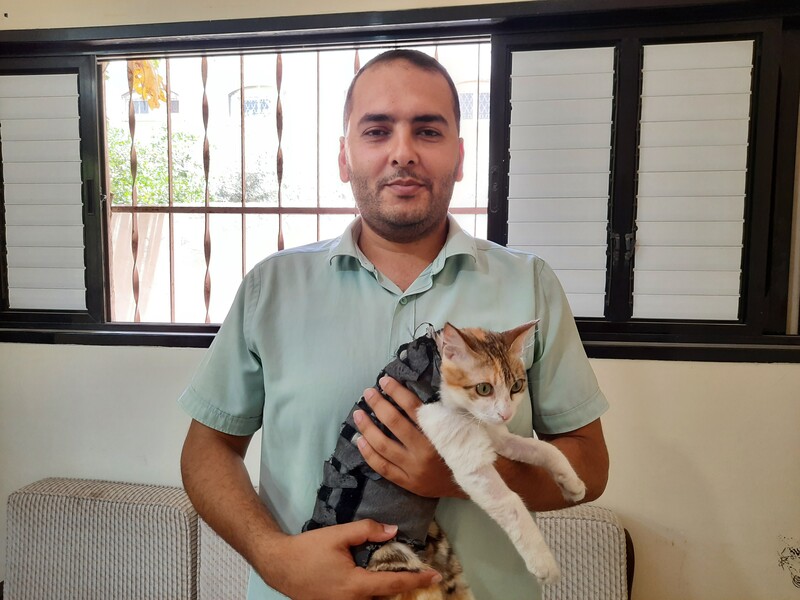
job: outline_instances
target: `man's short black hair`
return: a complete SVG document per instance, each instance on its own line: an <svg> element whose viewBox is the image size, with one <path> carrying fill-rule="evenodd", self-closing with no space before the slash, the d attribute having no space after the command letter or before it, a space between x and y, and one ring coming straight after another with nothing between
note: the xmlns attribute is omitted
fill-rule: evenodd
<svg viewBox="0 0 800 600"><path fill-rule="evenodd" d="M458 94L455 84L446 69L434 58L420 51L409 49L395 49L380 54L372 59L362 66L354 77L347 91L344 107L343 122L344 129L346 133L347 123L352 110L352 96L356 82L365 71L376 65L402 60L406 61L423 70L431 72L436 72L442 75L446 81L451 91L457 131L460 131L460 122L461 114Z"/></svg>

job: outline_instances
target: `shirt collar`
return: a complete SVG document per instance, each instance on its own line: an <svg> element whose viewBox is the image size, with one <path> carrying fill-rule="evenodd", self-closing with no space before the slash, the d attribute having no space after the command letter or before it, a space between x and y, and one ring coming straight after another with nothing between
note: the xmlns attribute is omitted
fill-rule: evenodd
<svg viewBox="0 0 800 600"><path fill-rule="evenodd" d="M434 273L440 271L448 258L458 255L468 255L477 261L477 255L475 239L464 231L457 222L453 215L448 213L448 234L443 248L431 265ZM329 254L329 263L333 263L334 259L339 256L349 256L359 261L363 267L371 271L374 267L357 245L357 241L361 228L361 217L357 216L348 226L340 237L333 241Z"/></svg>

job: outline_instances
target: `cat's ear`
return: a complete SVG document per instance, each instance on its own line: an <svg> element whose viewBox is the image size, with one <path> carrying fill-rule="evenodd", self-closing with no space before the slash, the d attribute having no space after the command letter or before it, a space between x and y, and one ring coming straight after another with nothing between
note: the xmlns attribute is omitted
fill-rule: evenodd
<svg viewBox="0 0 800 600"><path fill-rule="evenodd" d="M437 347L441 356L449 360L455 360L466 357L470 351L468 346L464 338L459 330L448 322L441 331L437 334L436 339Z"/></svg>
<svg viewBox="0 0 800 600"><path fill-rule="evenodd" d="M535 327L539 320L535 320L524 324L502 333L502 337L510 349L511 353L515 355L521 356L532 338L535 330Z"/></svg>

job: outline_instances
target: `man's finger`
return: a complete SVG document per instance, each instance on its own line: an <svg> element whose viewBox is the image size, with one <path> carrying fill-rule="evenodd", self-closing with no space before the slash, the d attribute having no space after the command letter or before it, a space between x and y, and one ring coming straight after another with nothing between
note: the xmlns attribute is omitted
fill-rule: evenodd
<svg viewBox="0 0 800 600"><path fill-rule="evenodd" d="M402 443L391 438L379 428L367 414L362 411L358 410L354 412L354 420L359 431L362 435L375 451L388 460L394 463L402 455L403 451ZM373 408L378 419L381 420L377 411ZM387 428L389 425L381 421ZM392 433L397 436L396 432L392 430ZM389 403L381 399L381 402Z"/></svg>
<svg viewBox="0 0 800 600"><path fill-rule="evenodd" d="M388 375L384 375L378 382L382 390L396 402L408 415L416 424L416 411L422 404L418 397L410 390Z"/></svg>
<svg viewBox="0 0 800 600"><path fill-rule="evenodd" d="M344 542L349 546L356 546L368 541L375 542L384 542L393 538L396 534L398 529L397 525L380 523L371 519L364 519L338 526L344 537Z"/></svg>
<svg viewBox="0 0 800 600"><path fill-rule="evenodd" d="M384 425L403 443L406 438L420 432L414 422L410 421L399 409L386 399L373 387L363 392L364 399L373 411L380 422ZM415 414L409 416L415 417ZM411 412L415 413L415 409Z"/></svg>
<svg viewBox="0 0 800 600"><path fill-rule="evenodd" d="M357 445L362 456L367 464L377 473L386 479L401 486L407 479L407 474L399 467L385 458L370 445L370 444L365 434L357 440ZM364 420L369 420L366 416Z"/></svg>

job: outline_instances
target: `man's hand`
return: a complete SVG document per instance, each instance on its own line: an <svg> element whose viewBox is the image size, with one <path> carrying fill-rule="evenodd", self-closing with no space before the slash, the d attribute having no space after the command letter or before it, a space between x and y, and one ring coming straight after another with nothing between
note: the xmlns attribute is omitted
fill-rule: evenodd
<svg viewBox="0 0 800 600"><path fill-rule="evenodd" d="M466 497L458 485L454 482L452 473L431 443L416 424L416 411L422 404L416 395L391 377L385 376L379 382L381 387L415 422L410 422L374 388L366 389L363 396L380 421L397 437L398 441L389 438L361 411L356 411L354 418L362 436L357 443L366 463L381 476L411 492L424 497Z"/></svg>
<svg viewBox="0 0 800 600"><path fill-rule="evenodd" d="M352 523L327 527L271 541L269 555L280 556L280 561L269 560L262 568L267 574L266 581L273 587L294 600L371 600L376 596L391 596L421 588L425 588L440 581L442 575L431 569L419 573L405 572L370 572L355 565L349 548L369 541L382 542L391 539L397 532L397 526L383 525L371 520L363 520Z"/></svg>

